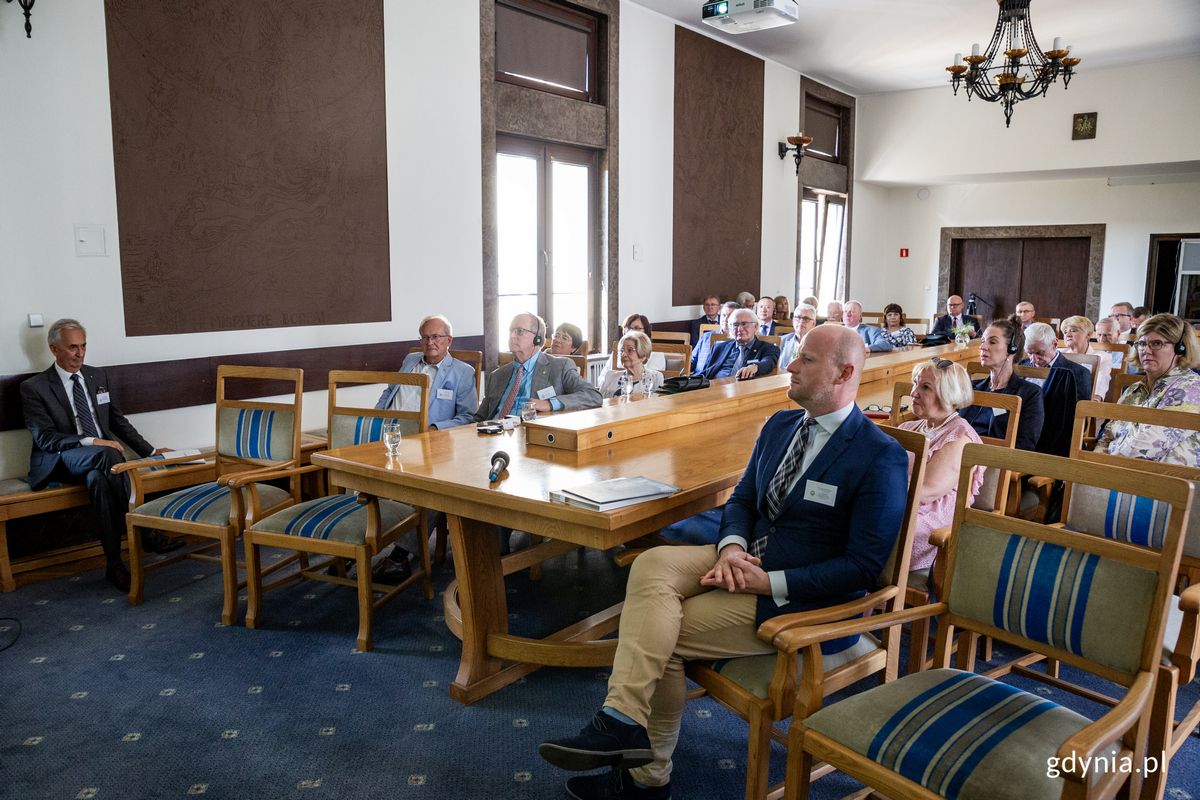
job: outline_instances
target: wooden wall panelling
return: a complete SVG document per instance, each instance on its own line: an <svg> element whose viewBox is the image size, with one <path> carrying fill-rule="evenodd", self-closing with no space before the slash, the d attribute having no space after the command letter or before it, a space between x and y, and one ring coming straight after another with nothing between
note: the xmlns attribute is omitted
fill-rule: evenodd
<svg viewBox="0 0 1200 800"><path fill-rule="evenodd" d="M1024 239L1023 246L1020 298L1034 304L1039 316L1063 319L1070 316L1083 314L1086 302L1089 252L1090 241L1086 238L1076 238Z"/></svg>

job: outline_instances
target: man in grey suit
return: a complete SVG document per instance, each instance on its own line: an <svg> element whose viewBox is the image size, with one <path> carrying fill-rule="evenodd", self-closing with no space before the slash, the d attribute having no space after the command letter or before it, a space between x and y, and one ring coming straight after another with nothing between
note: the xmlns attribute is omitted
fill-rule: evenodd
<svg viewBox="0 0 1200 800"><path fill-rule="evenodd" d="M107 562L106 579L122 591L130 590L130 573L120 558L130 487L127 475L113 475L110 468L124 461L124 451L117 438L128 444L141 458L162 452L147 442L119 410L105 370L83 365L87 345L85 328L74 319L59 319L48 330L48 343L57 363L20 384L24 421L33 438L29 481L33 489L43 489L49 482L86 483ZM183 542L154 531L143 535L143 547L150 552L164 553L182 546Z"/></svg>
<svg viewBox="0 0 1200 800"><path fill-rule="evenodd" d="M510 325L509 348L515 360L494 370L487 378L484 397L473 419L478 422L520 413L526 402L531 402L538 412L592 408L600 406L602 399L598 390L589 384L578 374L574 362L567 358L552 356L540 350L546 336L546 325L536 314L525 313L515 316Z"/></svg>

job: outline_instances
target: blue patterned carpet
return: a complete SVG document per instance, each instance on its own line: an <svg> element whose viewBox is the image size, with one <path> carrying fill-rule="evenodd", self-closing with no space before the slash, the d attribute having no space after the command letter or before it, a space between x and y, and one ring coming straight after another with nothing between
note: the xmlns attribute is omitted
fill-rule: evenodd
<svg viewBox="0 0 1200 800"><path fill-rule="evenodd" d="M545 668L468 708L448 698L447 687L456 674L460 645L442 621L441 597L426 602L416 590L404 593L377 616L374 653L355 652L357 620L354 590L314 582L294 583L265 595L263 629L220 626L221 588L219 566L187 561L149 575L144 605L133 607L104 581L102 570L31 585L0 597L0 616L18 618L24 631L14 646L0 653L0 798L167 798L195 794L232 798L563 798L566 774L539 759L537 743L578 729L601 704L607 672ZM547 562L541 582L531 583L524 573L508 577L512 631L542 636L620 600L627 571L613 566L609 552L581 551ZM740 798L744 792L746 725L704 697L688 705L672 786L675 799ZM1193 737L1172 765L1169 797L1181 800L1200 794L1200 740ZM836 773L814 784L814 797L825 799L850 794L858 784ZM1094 717L1097 707L1051 691L1050 697ZM783 778L784 750L776 746L771 780ZM453 576L450 562L434 571L439 592ZM0 620L0 647L16 634L15 624ZM1180 699L1190 705L1200 694L1194 685ZM1050 691L1031 681L1015 679L1024 689Z"/></svg>

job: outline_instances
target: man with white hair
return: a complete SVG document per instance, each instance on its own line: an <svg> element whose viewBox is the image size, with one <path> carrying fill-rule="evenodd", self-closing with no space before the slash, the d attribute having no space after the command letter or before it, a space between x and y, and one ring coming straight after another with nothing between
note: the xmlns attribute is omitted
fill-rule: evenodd
<svg viewBox="0 0 1200 800"><path fill-rule="evenodd" d="M1050 375L1044 380L1026 379L1041 385L1044 404L1044 426L1035 451L1053 455L1068 456L1076 402L1090 399L1092 381L1091 374L1085 367L1070 360L1057 349L1057 336L1053 328L1045 323L1032 323L1025 331L1025 350L1029 357L1021 362L1021 366L1050 367Z"/></svg>
<svg viewBox="0 0 1200 800"><path fill-rule="evenodd" d="M713 346L712 337L714 333L718 332L725 335L729 335L728 321L731 313L740 309L741 305L736 301L728 301L721 305L718 316L719 331L706 331L701 334L697 344L692 351L690 374L698 374L707 366L709 357Z"/></svg>
<svg viewBox="0 0 1200 800"><path fill-rule="evenodd" d="M843 308L841 303L837 301L831 301L827 306L827 316L821 323L827 322L833 324L841 324L843 321Z"/></svg>
<svg viewBox="0 0 1200 800"><path fill-rule="evenodd" d="M755 294L744 291L737 295L737 301L740 307L754 310L756 302Z"/></svg>
<svg viewBox="0 0 1200 800"><path fill-rule="evenodd" d="M802 339L799 355L789 367L791 382L787 396L802 409L778 411L765 423L743 475L725 506L717 545L651 547L632 564L607 696L600 710L578 735L546 741L538 749L543 758L564 770L581 771L610 767L607 773L571 777L566 784L570 796L582 800L665 800L671 796L672 755L678 742L686 695L685 660L775 654L774 646L755 635L760 625L778 615L827 607L857 598L872 589L894 546L905 509L908 457L904 449L865 417L854 402L866 357L857 335L834 325L815 328ZM852 655L865 646L857 635L822 645L822 653Z"/></svg>
<svg viewBox="0 0 1200 800"><path fill-rule="evenodd" d="M774 372L780 355L779 348L771 343L757 338L756 332L758 322L753 311L749 309L738 309L730 314L729 326L732 338L714 345L706 367L701 373L711 379L734 376L739 380L745 380Z"/></svg>
<svg viewBox="0 0 1200 800"><path fill-rule="evenodd" d="M121 440L143 458L164 451L147 442L121 412L105 369L84 365L87 343L86 329L75 319L59 319L48 328L48 343L56 362L46 370L20 384L24 421L33 438L29 479L32 489L41 489L52 481L86 484L101 544L107 560L106 580L125 593L130 589L130 573L121 559L121 544L126 531L125 516L131 491L127 474L112 475L112 467L125 461ZM142 547L150 552L164 553L183 546L183 541L151 530L142 534Z"/></svg>
<svg viewBox="0 0 1200 800"><path fill-rule="evenodd" d="M478 407L478 395L474 367L452 357L449 352L453 339L451 322L443 315L431 315L422 320L419 326L420 353L410 353L403 360L400 372L425 374L430 377L428 420L430 430L446 429L470 422ZM373 577L379 582L387 584L399 583L411 576L410 555L408 550L396 543L386 557L379 559L372 569ZM420 406L420 392L417 387L392 384L386 388L375 405L376 409L393 409L403 411L418 411ZM442 513L429 513L430 529L445 517Z"/></svg>
<svg viewBox="0 0 1200 800"><path fill-rule="evenodd" d="M1107 344L1116 344L1119 340L1119 329L1116 320L1109 317L1101 318L1096 324L1095 331L1097 342ZM1123 354L1114 350L1111 354L1112 360L1112 371L1120 372L1123 361Z"/></svg>
<svg viewBox="0 0 1200 800"><path fill-rule="evenodd" d="M816 326L817 310L815 306L803 302L795 310L792 315L794 332L783 336L781 342L781 359L780 367L785 369L798 354L800 342L806 334Z"/></svg>
<svg viewBox="0 0 1200 800"><path fill-rule="evenodd" d="M1023 328L1026 328L1033 323L1036 312L1035 306L1031 303L1027 301L1022 301L1017 304L1016 309L1016 315L1020 320Z"/></svg>
<svg viewBox="0 0 1200 800"><path fill-rule="evenodd" d="M843 315L845 326L854 330L864 342L865 347L868 352L889 352L895 349L893 345L880 329L862 323L862 305L857 301L850 301L844 305Z"/></svg>

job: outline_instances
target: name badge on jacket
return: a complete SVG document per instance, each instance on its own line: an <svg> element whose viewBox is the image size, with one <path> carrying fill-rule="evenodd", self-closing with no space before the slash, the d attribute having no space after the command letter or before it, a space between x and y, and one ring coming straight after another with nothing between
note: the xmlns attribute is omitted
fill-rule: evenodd
<svg viewBox="0 0 1200 800"><path fill-rule="evenodd" d="M439 400L454 400L453 390L444 388L437 390L436 397Z"/></svg>
<svg viewBox="0 0 1200 800"><path fill-rule="evenodd" d="M96 397L96 401L97 405L110 403L110 393L106 391L102 391L97 393Z"/></svg>
<svg viewBox="0 0 1200 800"><path fill-rule="evenodd" d="M838 486L827 484L812 480L808 480L805 485L804 496L805 499L831 507L835 505Z"/></svg>
<svg viewBox="0 0 1200 800"><path fill-rule="evenodd" d="M556 396L555 389L551 386L538 390L537 394L538 398L544 400L548 400Z"/></svg>

